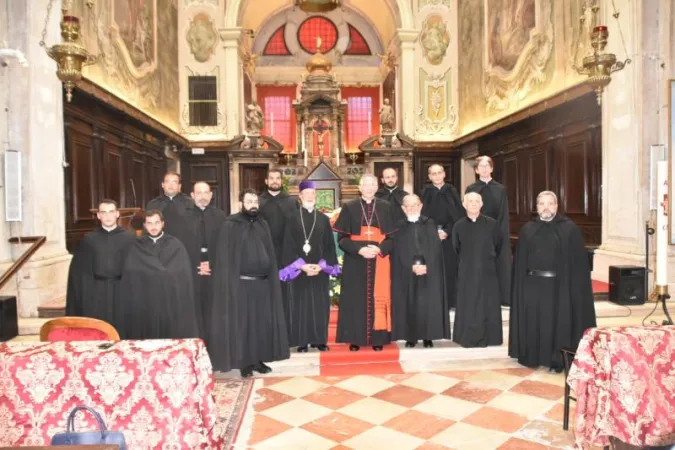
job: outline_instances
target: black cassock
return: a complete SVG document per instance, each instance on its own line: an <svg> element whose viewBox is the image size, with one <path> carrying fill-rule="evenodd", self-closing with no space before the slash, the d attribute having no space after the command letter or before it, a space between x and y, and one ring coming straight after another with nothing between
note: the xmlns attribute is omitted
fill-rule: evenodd
<svg viewBox="0 0 675 450"><path fill-rule="evenodd" d="M596 326L596 320L592 290L590 269L581 231L570 219L564 216L557 215L548 223L538 218L526 224L520 231L514 261L513 282L509 329L509 356L517 358L520 364L530 367L543 366L557 368L562 368L561 347L576 348L585 329Z"/></svg>
<svg viewBox="0 0 675 450"><path fill-rule="evenodd" d="M186 211L195 205L191 197L183 193L179 193L172 198L163 194L149 201L144 211L157 210L161 211L164 218L164 232L170 235L179 238L182 242L185 236L189 234L185 220L185 215Z"/></svg>
<svg viewBox="0 0 675 450"><path fill-rule="evenodd" d="M66 303L66 315L96 318L115 325L117 321L115 313L119 299L118 294L123 265L129 250L136 240L135 236L129 232L119 227L109 231L100 227L86 235L80 242L71 262L69 270Z"/></svg>
<svg viewBox="0 0 675 450"><path fill-rule="evenodd" d="M407 219L402 207L403 198L409 194L398 186L393 189L389 189L385 187L382 187L376 192L375 197L379 199L388 201L393 209L393 217L395 222Z"/></svg>
<svg viewBox="0 0 675 450"><path fill-rule="evenodd" d="M124 339L171 339L199 337L195 307L193 284L193 273L187 252L183 244L173 236L165 233L155 242L148 235L140 237L132 247L125 261L120 288L120 303L123 309L124 324L120 333Z"/></svg>
<svg viewBox="0 0 675 450"><path fill-rule="evenodd" d="M358 199L346 203L342 208L334 225L340 247L344 251L343 268L337 330L337 342L371 346L385 345L391 341L391 332L384 330L374 330L375 310L374 287L376 264L377 259L366 259L357 253L361 248L371 244L380 246L381 242L356 240L351 237L361 235L361 228L367 226L366 217L369 221L372 216L371 228L379 228L381 234L386 235L394 231L391 205L385 201L375 199L369 203Z"/></svg>
<svg viewBox="0 0 675 450"><path fill-rule="evenodd" d="M448 238L442 242L446 277L446 293L449 307L455 307L457 295L457 256L453 249L451 239L452 230L455 222L465 216L465 212L457 190L454 186L446 183L440 189L430 184L426 185L420 196L423 203L422 214L432 219L436 224L439 227L448 234Z"/></svg>
<svg viewBox="0 0 675 450"><path fill-rule="evenodd" d="M387 251L390 247L392 290L392 340L405 340L411 342L423 340L450 339L451 334L445 285L444 263L441 244L436 225L431 219L421 215L417 222L401 221L397 223L397 230L388 236L383 246ZM417 262L421 262L427 266L427 274L420 276L414 274L411 267Z"/></svg>
<svg viewBox="0 0 675 450"><path fill-rule="evenodd" d="M458 288L457 303L454 320L453 340L464 347L482 347L503 344L501 305L508 300L501 300L509 295L509 291L502 291L503 278L508 276L510 269L510 252L508 244L504 244L503 237L496 221L482 214L477 217L475 222L467 217L461 219L455 224L452 234L452 245L459 257L458 274Z"/></svg>
<svg viewBox="0 0 675 450"><path fill-rule="evenodd" d="M283 267L280 271L280 277L286 287L285 304L286 319L289 333L289 343L291 347L313 344L327 344L327 333L330 310L329 275L339 275L340 269L337 260L335 245L329 219L326 215L315 210L311 213L304 208L297 208L287 214L282 259ZM299 268L305 264L318 264L324 270L315 276L308 276ZM305 241L305 235L309 237L310 252L306 254L303 248ZM301 221L301 213L304 226L304 233Z"/></svg>
<svg viewBox="0 0 675 450"><path fill-rule="evenodd" d="M277 267L280 267L282 263L281 259L283 247L285 220L287 213L297 208L297 201L284 192L281 192L275 196L270 195L268 190L259 195L260 207L260 215L267 223L269 227L275 251Z"/></svg>
<svg viewBox="0 0 675 450"><path fill-rule="evenodd" d="M210 305L211 285L213 275L198 275L198 266L203 262L208 262L212 273L215 267L214 263L218 237L222 224L228 215L219 208L209 205L203 210L199 206L194 205L188 208L184 216L187 233L182 239L190 258L191 268L194 275L194 295L198 325L200 330L200 337L205 339L206 335L205 328L205 318L210 314L206 306Z"/></svg>
<svg viewBox="0 0 675 450"><path fill-rule="evenodd" d="M215 269L212 273L213 279L212 303L207 325L207 345L214 370L222 371L238 369L255 364L286 359L290 357L287 330L282 301L279 275L269 228L266 222L257 218L249 218L241 212L228 217L221 227L215 261Z"/></svg>

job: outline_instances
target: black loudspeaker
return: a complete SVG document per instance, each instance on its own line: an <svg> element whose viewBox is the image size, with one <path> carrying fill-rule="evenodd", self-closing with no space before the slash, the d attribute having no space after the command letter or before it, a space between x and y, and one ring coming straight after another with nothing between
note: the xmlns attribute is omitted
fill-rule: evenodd
<svg viewBox="0 0 675 450"><path fill-rule="evenodd" d="M0 296L0 341L7 341L18 336L18 326L17 303L15 296Z"/></svg>
<svg viewBox="0 0 675 450"><path fill-rule="evenodd" d="M609 266L609 301L623 305L641 305L645 303L645 268L637 266Z"/></svg>

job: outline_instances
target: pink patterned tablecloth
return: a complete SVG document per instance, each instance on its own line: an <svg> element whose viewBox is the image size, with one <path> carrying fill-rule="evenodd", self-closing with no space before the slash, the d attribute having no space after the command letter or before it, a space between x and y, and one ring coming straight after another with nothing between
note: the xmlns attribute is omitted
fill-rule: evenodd
<svg viewBox="0 0 675 450"><path fill-rule="evenodd" d="M12 342L0 344L0 446L48 445L54 434L65 430L67 416L74 407L80 405L90 406L102 415L109 429L123 432L129 449L137 450L156 449L217 449L223 432L216 422L215 404L212 396L213 382L212 367L203 342L197 339L176 340L120 341L106 349L100 347L104 342L97 341L77 342ZM91 415L79 413L75 430L98 429Z"/></svg>
<svg viewBox="0 0 675 450"><path fill-rule="evenodd" d="M567 382L577 395L576 414L574 426L577 448L585 444L608 446L609 436L615 437L628 444L639 446L663 445L675 442L675 327L646 327L592 328L586 331L578 348Z"/></svg>

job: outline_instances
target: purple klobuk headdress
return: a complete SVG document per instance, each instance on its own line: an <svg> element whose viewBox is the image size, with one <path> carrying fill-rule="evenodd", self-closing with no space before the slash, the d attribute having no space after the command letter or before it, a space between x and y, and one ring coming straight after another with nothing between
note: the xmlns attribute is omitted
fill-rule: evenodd
<svg viewBox="0 0 675 450"><path fill-rule="evenodd" d="M308 180L304 180L306 181L302 181L299 185L299 191L301 192L306 189L316 189L316 184L314 181Z"/></svg>

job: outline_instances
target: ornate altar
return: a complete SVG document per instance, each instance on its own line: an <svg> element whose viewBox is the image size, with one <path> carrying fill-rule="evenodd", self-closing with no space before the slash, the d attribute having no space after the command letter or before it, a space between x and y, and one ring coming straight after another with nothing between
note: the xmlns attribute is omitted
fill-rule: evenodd
<svg viewBox="0 0 675 450"><path fill-rule="evenodd" d="M332 62L320 50L321 42L318 38L316 53L308 61L306 65L308 73L302 81L294 106L297 118L298 165L302 165L308 168L314 167L321 162L326 162L333 167L337 167L344 163L343 145L346 101L341 100L340 88L332 71Z"/></svg>

